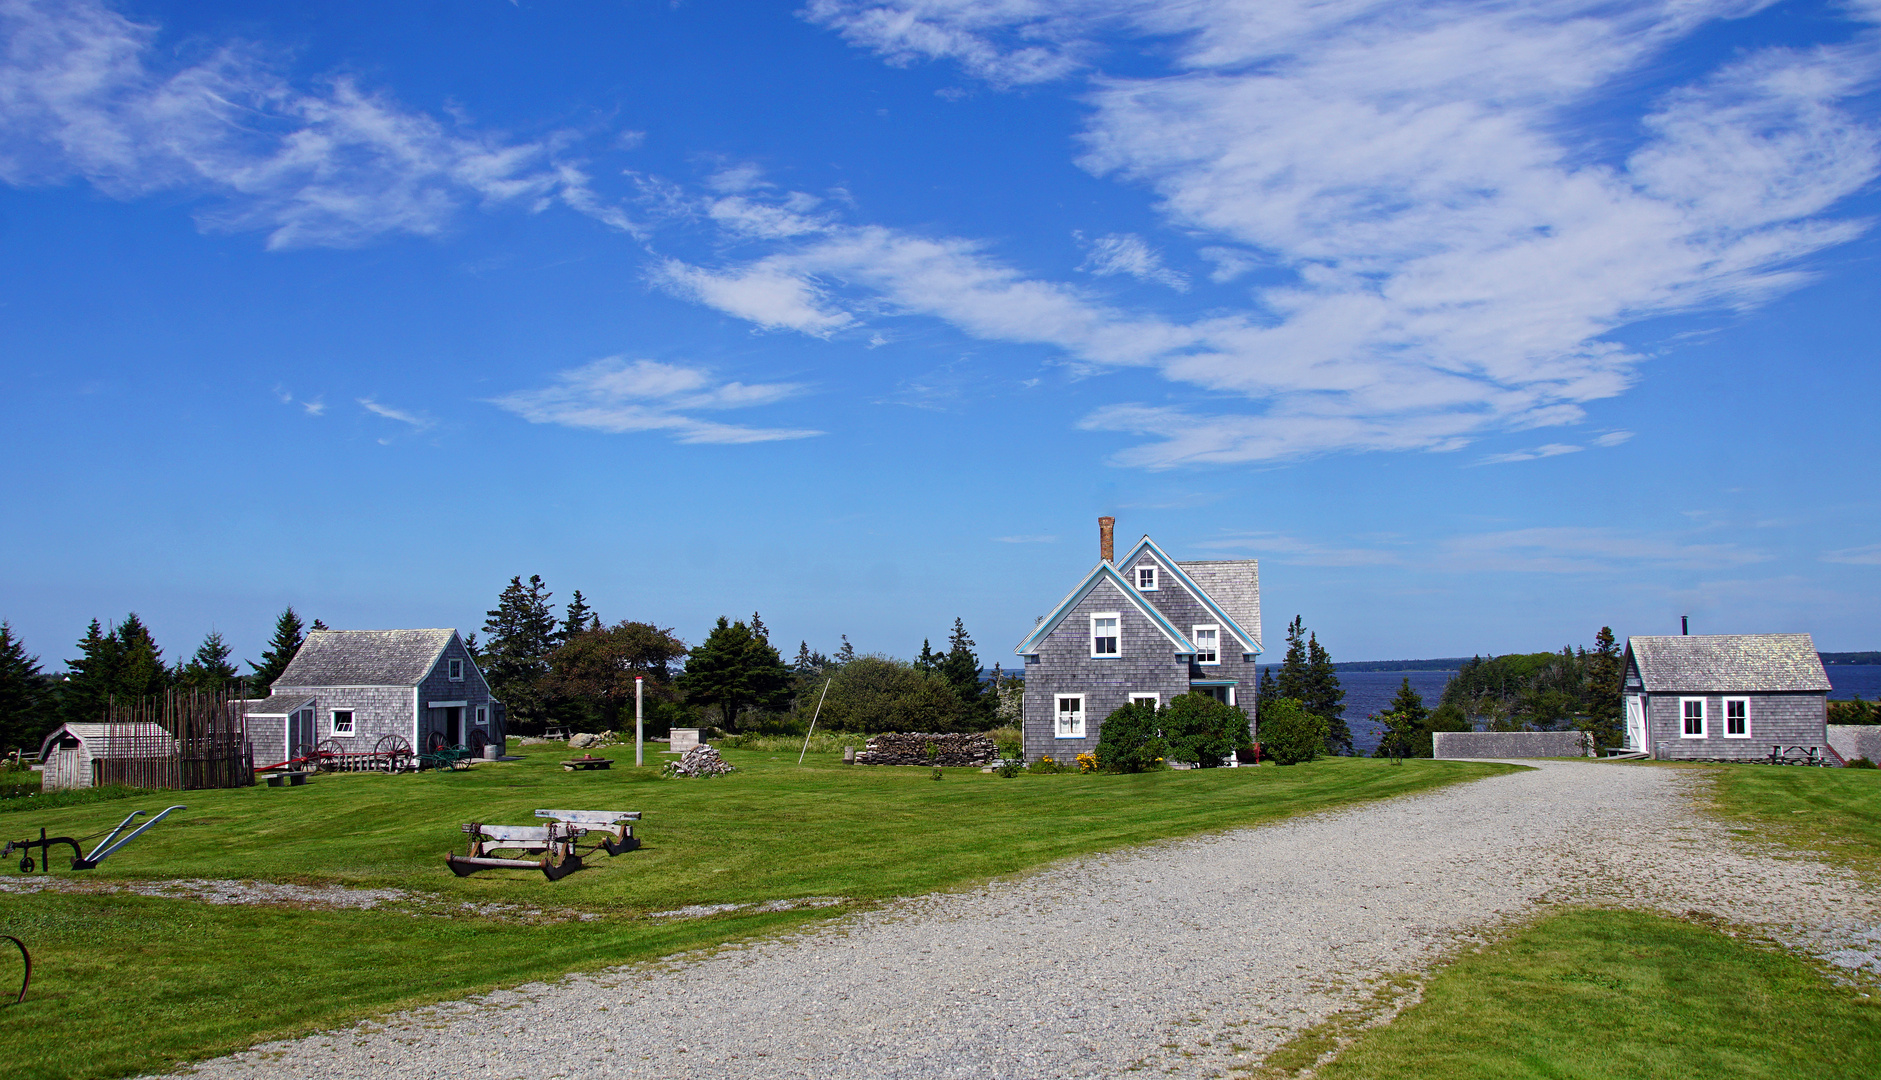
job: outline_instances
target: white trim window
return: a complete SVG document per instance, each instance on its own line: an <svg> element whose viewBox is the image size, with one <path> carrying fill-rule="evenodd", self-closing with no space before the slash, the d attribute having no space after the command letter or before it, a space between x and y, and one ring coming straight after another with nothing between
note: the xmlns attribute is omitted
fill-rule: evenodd
<svg viewBox="0 0 1881 1080"><path fill-rule="evenodd" d="M337 737L353 737L356 733L355 709L333 709L330 715L332 734Z"/></svg>
<svg viewBox="0 0 1881 1080"><path fill-rule="evenodd" d="M1084 705L1085 697L1082 693L1081 694L1056 695L1055 737L1061 739L1080 739L1085 737L1085 718Z"/></svg>
<svg viewBox="0 0 1881 1080"><path fill-rule="evenodd" d="M1142 565L1135 568L1136 580L1136 586L1139 591L1145 592L1158 590L1158 568L1153 565Z"/></svg>
<svg viewBox="0 0 1881 1080"><path fill-rule="evenodd" d="M488 711L486 706L478 706L475 710L475 722L477 726L482 727L487 725L488 719Z"/></svg>
<svg viewBox="0 0 1881 1080"><path fill-rule="evenodd" d="M1216 624L1192 626L1192 642L1196 649L1195 660L1196 664L1213 665L1219 664L1220 627Z"/></svg>
<svg viewBox="0 0 1881 1080"><path fill-rule="evenodd" d="M1120 612L1096 613L1090 616L1090 627L1091 657L1096 658L1116 658L1121 655L1120 644Z"/></svg>
<svg viewBox="0 0 1881 1080"><path fill-rule="evenodd" d="M1681 719L1681 738L1689 738L1702 739L1707 737L1706 699L1701 697L1679 698Z"/></svg>
<svg viewBox="0 0 1881 1080"><path fill-rule="evenodd" d="M1722 702L1724 721L1723 738L1747 739L1751 737L1750 728L1750 703L1748 698L1724 698Z"/></svg>
<svg viewBox="0 0 1881 1080"><path fill-rule="evenodd" d="M1133 693L1128 696L1128 702L1133 705L1138 704L1145 704L1154 709L1160 707L1160 693Z"/></svg>
<svg viewBox="0 0 1881 1080"><path fill-rule="evenodd" d="M463 659L453 658L447 661L447 680L452 681L463 681L464 677Z"/></svg>

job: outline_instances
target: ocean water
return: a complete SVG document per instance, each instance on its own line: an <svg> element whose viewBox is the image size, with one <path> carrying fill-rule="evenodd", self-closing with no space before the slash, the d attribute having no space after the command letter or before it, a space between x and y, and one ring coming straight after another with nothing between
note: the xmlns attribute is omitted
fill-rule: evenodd
<svg viewBox="0 0 1881 1080"><path fill-rule="evenodd" d="M1875 700L1881 696L1881 665L1825 665L1833 689L1829 696L1833 699L1851 699L1858 695L1867 700Z"/></svg>

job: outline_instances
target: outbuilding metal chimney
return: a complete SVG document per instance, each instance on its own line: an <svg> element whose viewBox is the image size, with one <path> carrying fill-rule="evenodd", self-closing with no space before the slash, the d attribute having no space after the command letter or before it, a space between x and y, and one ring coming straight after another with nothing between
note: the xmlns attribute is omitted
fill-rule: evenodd
<svg viewBox="0 0 1881 1080"><path fill-rule="evenodd" d="M1098 520L1100 531L1100 549L1102 562L1109 563L1114 561L1114 530L1115 518L1111 516L1100 516Z"/></svg>
<svg viewBox="0 0 1881 1080"><path fill-rule="evenodd" d="M1689 615L1681 615L1681 636L1689 635Z"/></svg>

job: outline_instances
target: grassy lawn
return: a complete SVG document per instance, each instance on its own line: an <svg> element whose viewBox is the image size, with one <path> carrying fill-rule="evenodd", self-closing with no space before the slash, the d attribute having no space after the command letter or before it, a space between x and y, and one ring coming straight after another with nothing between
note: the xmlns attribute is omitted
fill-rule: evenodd
<svg viewBox="0 0 1881 1080"><path fill-rule="evenodd" d="M1709 770L1715 777L1714 798L1719 815L1756 834L1821 853L1874 879L1881 879L1881 770L1751 766L1726 766Z"/></svg>
<svg viewBox="0 0 1881 1080"><path fill-rule="evenodd" d="M1582 1080L1687 1080L1694 1077L1823 1080L1881 1077L1881 1006L1861 992L1833 984L1805 960L1730 938L1708 927L1636 912L1582 911L1556 916L1483 953L1466 956L1430 981L1423 1000L1388 1025L1366 1032L1317 1075L1325 1080L1438 1080L1442 1078Z"/></svg>
<svg viewBox="0 0 1881 1080"><path fill-rule="evenodd" d="M181 810L84 876L94 880L214 878L401 888L424 893L425 907L342 911L226 906L122 895L0 894L0 931L26 939L35 956L34 986L24 1005L0 1008L0 1042L39 1049L0 1056L0 1077L64 1078L129 1075L401 1007L747 937L830 915L830 910L737 914L668 923L643 916L688 905L840 895L858 903L965 885L1072 855L1249 824L1514 770L1487 763L1338 759L1292 767L1107 776L995 776L954 769L936 783L926 769L846 768L830 755L797 768L794 754L727 750L739 773L710 781L662 781L653 769L564 774L561 747L540 747L513 763L481 765L465 774L319 776L303 787L185 793L0 813L0 838L107 830L130 811L183 802ZM641 810L644 847L550 884L534 871L489 871L458 880L442 864L446 850L463 850L463 821L529 824L536 808ZM602 914L594 921L524 921L439 912L489 902ZM0 981L18 976L18 958L0 952Z"/></svg>

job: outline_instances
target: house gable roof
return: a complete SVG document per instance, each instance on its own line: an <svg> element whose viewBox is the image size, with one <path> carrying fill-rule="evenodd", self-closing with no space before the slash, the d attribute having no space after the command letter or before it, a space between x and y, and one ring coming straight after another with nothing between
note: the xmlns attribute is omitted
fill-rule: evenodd
<svg viewBox="0 0 1881 1080"><path fill-rule="evenodd" d="M1644 692L1730 693L1798 691L1827 691L1833 689L1809 633L1795 634L1701 635L1654 635L1629 637L1627 653L1639 674Z"/></svg>
<svg viewBox="0 0 1881 1080"><path fill-rule="evenodd" d="M417 686L434 667L443 652L456 637L454 629L414 629L404 630L315 631L309 634L274 686L284 688L339 686Z"/></svg>
<svg viewBox="0 0 1881 1080"><path fill-rule="evenodd" d="M1148 619L1172 643L1174 655L1194 655L1194 645L1159 611L1128 583L1112 564L1100 561L1060 604L1015 648L1015 652L1023 656L1036 655L1041 644L1052 632L1100 582L1109 581L1116 585L1128 602Z"/></svg>
<svg viewBox="0 0 1881 1080"><path fill-rule="evenodd" d="M1164 568L1166 573L1177 581L1242 642L1245 653L1259 653L1263 649L1258 634L1248 632L1247 625L1259 628L1258 566L1256 560L1228 560L1179 563L1172 559L1146 534L1120 562L1121 566L1132 567L1143 552L1149 551Z"/></svg>

